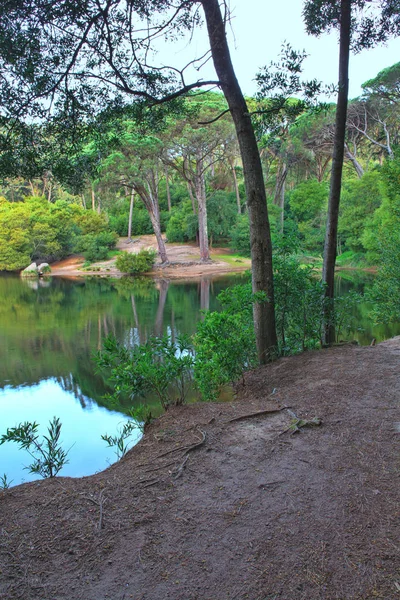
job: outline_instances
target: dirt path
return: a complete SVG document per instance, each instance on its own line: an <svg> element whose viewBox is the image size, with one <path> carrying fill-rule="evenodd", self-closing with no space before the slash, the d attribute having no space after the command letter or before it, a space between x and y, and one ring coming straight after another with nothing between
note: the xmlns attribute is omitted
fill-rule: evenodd
<svg viewBox="0 0 400 600"><path fill-rule="evenodd" d="M400 598L399 509L399 461L400 337L373 347L347 346L283 359L248 374L234 404L197 404L171 410L149 428L143 440L119 463L97 475L81 479L62 478L20 485L0 494L0 597L6 599L133 600L373 600L394 600ZM322 426L306 427L293 436L288 429L294 414L303 419L322 418ZM274 410L255 417L257 411Z"/></svg>
<svg viewBox="0 0 400 600"><path fill-rule="evenodd" d="M169 264L161 266L160 260L158 259L151 274L155 276L171 278L185 278L198 277L209 274L221 274L249 269L251 265L250 260L245 258L238 259L233 262L216 257L222 254L229 253L229 249L214 249L210 251L212 259L208 264L200 262L199 248L194 245L186 244L179 245L175 244L166 244L167 253L169 260ZM53 276L60 276L77 277L91 275L96 275L117 277L122 275L115 265L116 258L106 261L102 261L92 264L89 269L82 270L84 258L75 256L51 265ZM131 253L135 253L144 248L157 250L155 235L144 235L132 242L128 242L127 238L121 238L117 244L117 248Z"/></svg>

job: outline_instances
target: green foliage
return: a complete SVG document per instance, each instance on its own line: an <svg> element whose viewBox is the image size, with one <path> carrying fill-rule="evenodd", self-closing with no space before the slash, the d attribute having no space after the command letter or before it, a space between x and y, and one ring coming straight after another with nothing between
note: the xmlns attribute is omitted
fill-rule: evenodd
<svg viewBox="0 0 400 600"><path fill-rule="evenodd" d="M355 252L362 252L364 249L362 241L365 228L368 227L373 217L374 212L381 204L383 192L381 177L379 171L375 170L371 170L366 172L361 179L344 180L341 196L340 211L338 231L339 238L345 249Z"/></svg>
<svg viewBox="0 0 400 600"><path fill-rule="evenodd" d="M312 267L301 265L296 256L292 254L292 248L283 245L277 249L274 259L274 272L276 319L277 331L279 346L279 354L284 355L292 354L310 348L316 347L320 342L322 322L324 295L322 284L314 275Z"/></svg>
<svg viewBox="0 0 400 600"><path fill-rule="evenodd" d="M89 211L78 205L59 200L54 203L49 203L44 197L26 197L23 202L14 203L0 200L0 270L7 270L11 271L23 269L33 261L47 262L63 258L73 252L82 249L93 257L104 254L104 246L111 247L115 245L116 235L110 232L105 216Z"/></svg>
<svg viewBox="0 0 400 600"><path fill-rule="evenodd" d="M13 428L8 428L6 433L0 437L0 445L6 442L14 442L20 445L20 448L26 450L33 459L33 463L26 468L30 473L39 475L44 478L50 478L56 476L63 466L68 463L67 457L68 451L64 451L59 443L61 430L61 421L54 416L48 427L48 435L43 435L41 442L37 432L39 425L35 422L29 422L21 423L17 426Z"/></svg>
<svg viewBox="0 0 400 600"><path fill-rule="evenodd" d="M185 242L195 240L197 227L197 217L193 213L191 202L186 200L178 207L173 209L166 228L166 236L169 242Z"/></svg>
<svg viewBox="0 0 400 600"><path fill-rule="evenodd" d="M117 256L116 263L117 268L123 273L132 274L139 274L147 272L151 270L155 262L157 254L154 250L141 249L137 254L133 253L123 252Z"/></svg>
<svg viewBox="0 0 400 600"><path fill-rule="evenodd" d="M246 214L237 215L236 225L231 229L230 234L231 241L230 246L233 250L242 256L249 257L251 256L250 239L250 231L249 218L247 212Z"/></svg>
<svg viewBox="0 0 400 600"><path fill-rule="evenodd" d="M364 231L361 237L362 244L367 252L367 260L373 264L377 264L381 261L391 260L385 248L385 246L393 247L393 242L400 224L400 151L396 149L394 158L385 162L380 173L381 185L380 187L382 198L381 204L367 221Z"/></svg>
<svg viewBox="0 0 400 600"><path fill-rule="evenodd" d="M221 386L237 381L244 372L257 364L257 359L252 311L253 303L257 301L265 301L264 295L253 295L251 288L251 284L236 286L223 291L218 297L223 307L223 312L209 312L204 314L204 320L199 322L194 339L194 346L196 355L194 375L196 384L202 396L206 399L213 400L217 399Z"/></svg>
<svg viewBox="0 0 400 600"><path fill-rule="evenodd" d="M356 306L362 301L363 297L362 295L354 290L352 290L344 296L339 296L335 298L333 316L332 314L333 323L335 326L336 342L340 342L342 337L347 335L356 330L357 317Z"/></svg>
<svg viewBox="0 0 400 600"><path fill-rule="evenodd" d="M227 193L223 191L216 191L207 199L208 233L209 238L212 243L219 242L226 240L229 236L230 231L234 228L238 215L237 213L236 198L234 193Z"/></svg>
<svg viewBox="0 0 400 600"><path fill-rule="evenodd" d="M107 338L104 343L103 349L97 356L97 365L102 369L110 369L110 378L115 384L115 393L117 397L122 392L132 396L139 395L151 392L155 393L162 407L166 409L171 405L180 405L185 402L194 361L192 344L186 336L179 336L174 343L168 336L162 337L151 337L145 344L129 349L121 345L113 338Z"/></svg>
<svg viewBox="0 0 400 600"><path fill-rule="evenodd" d="M105 441L109 447L115 447L115 452L117 456L118 460L122 459L126 454L129 449L129 442L126 442L127 439L131 438L132 433L138 427L134 421L126 421L118 430L116 435L112 436L107 434L101 435L101 439Z"/></svg>
<svg viewBox="0 0 400 600"><path fill-rule="evenodd" d="M382 236L379 252L381 265L379 269L377 278L369 292L368 297L373 303L372 318L377 323L381 323L400 322L400 231L398 227L393 226L385 232Z"/></svg>
<svg viewBox="0 0 400 600"><path fill-rule="evenodd" d="M325 225L328 195L328 184L325 182L319 182L313 178L299 184L288 196L290 210L297 223L301 241L304 249L311 252L322 252L325 233Z"/></svg>
<svg viewBox="0 0 400 600"><path fill-rule="evenodd" d="M75 251L83 254L86 260L86 261L93 262L99 260L105 260L108 256L109 250L113 249L118 241L118 237L116 233L111 231L105 231L98 233L90 233L79 237L76 242Z"/></svg>

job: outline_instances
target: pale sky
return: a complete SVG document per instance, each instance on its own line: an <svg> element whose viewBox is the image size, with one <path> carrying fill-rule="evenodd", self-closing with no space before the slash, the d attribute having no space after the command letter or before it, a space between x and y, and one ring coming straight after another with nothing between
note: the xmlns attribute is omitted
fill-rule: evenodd
<svg viewBox="0 0 400 600"><path fill-rule="evenodd" d="M336 84L338 79L338 38L336 33L316 38L305 33L302 15L303 2L299 0L230 0L232 16L232 31L229 35L230 49L237 77L244 93L252 96L256 90L254 78L259 68L277 59L283 42L289 42L295 50L305 50L309 55L304 64L304 77L308 79L316 78L326 84ZM392 40L385 46L381 45L372 50L364 51L357 55L352 55L350 63L350 97L354 98L361 94L361 84L374 76L382 69L400 61L400 37ZM185 61L190 57L202 54L206 48L206 32L197 32L190 43L179 43L181 50L170 44L161 53L164 64ZM210 64L201 70L203 80L216 77Z"/></svg>

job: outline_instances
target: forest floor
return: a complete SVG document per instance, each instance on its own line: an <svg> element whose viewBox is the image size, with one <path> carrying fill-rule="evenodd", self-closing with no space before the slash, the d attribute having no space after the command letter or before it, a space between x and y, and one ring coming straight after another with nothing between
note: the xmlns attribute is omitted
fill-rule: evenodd
<svg viewBox="0 0 400 600"><path fill-rule="evenodd" d="M245 600L394 600L400 597L400 498L399 463L400 337L371 347L345 346L288 357L247 373L233 403L197 404L171 409L151 425L140 442L120 461L103 472L84 478L59 478L23 484L0 493L0 598L10 600ZM289 430L295 415L303 420L298 433ZM308 426L303 422L321 418L321 425Z"/></svg>
<svg viewBox="0 0 400 600"><path fill-rule="evenodd" d="M211 274L223 274L235 271L243 271L251 268L251 260L244 258L229 258L230 250L226 248L210 249L211 261L206 263L200 262L199 248L193 244L166 244L166 249L169 260L168 264L162 266L159 258L149 275L158 277L177 278L183 279ZM116 258L105 261L96 262L83 270L84 257L80 256L74 256L52 264L52 275L75 277L91 275L110 276L114 277L122 275L115 265ZM136 253L142 249L152 249L157 250L155 235L143 235L131 242L126 238L120 238L116 248L132 253ZM225 260L221 255L227 255Z"/></svg>

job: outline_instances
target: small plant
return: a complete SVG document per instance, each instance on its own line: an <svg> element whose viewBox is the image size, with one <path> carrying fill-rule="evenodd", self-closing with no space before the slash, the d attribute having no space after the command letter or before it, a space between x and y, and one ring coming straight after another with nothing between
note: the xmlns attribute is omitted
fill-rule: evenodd
<svg viewBox="0 0 400 600"><path fill-rule="evenodd" d="M126 454L129 449L129 442L125 441L131 437L133 431L137 428L136 422L132 421L127 421L120 427L115 436L112 436L105 434L100 437L106 442L109 447L115 447L115 453L117 456L118 460L122 459Z"/></svg>
<svg viewBox="0 0 400 600"><path fill-rule="evenodd" d="M8 480L7 474L4 473L1 477L0 475L0 490L4 490L9 489L13 480Z"/></svg>
<svg viewBox="0 0 400 600"><path fill-rule="evenodd" d="M138 406L132 408L129 412L130 415L135 422L139 430L144 433L147 427L153 422L155 418L149 406L143 404L139 404Z"/></svg>
<svg viewBox="0 0 400 600"><path fill-rule="evenodd" d="M153 266L155 262L157 254L154 250L141 249L137 254L133 253L123 252L118 255L116 261L116 266L122 273L133 274L138 274L148 272Z"/></svg>
<svg viewBox="0 0 400 600"><path fill-rule="evenodd" d="M162 407L166 409L171 405L180 405L185 402L194 362L192 344L187 336L178 336L174 342L167 336L162 337L151 337L146 343L131 349L120 344L111 336L104 341L103 349L97 356L96 363L102 369L110 369L110 378L115 384L115 397L122 393L127 393L132 397L136 395L152 392L156 394Z"/></svg>
<svg viewBox="0 0 400 600"><path fill-rule="evenodd" d="M25 449L35 461L30 465L25 467L30 473L37 474L44 478L51 478L57 475L64 465L68 463L67 457L68 451L64 451L59 443L62 424L57 416L53 418L48 427L48 435L44 435L42 441L39 441L39 436L37 432L39 425L35 422L29 422L21 423L17 426L13 428L8 428L6 433L0 437L0 445L8 441L14 442L20 445L21 449Z"/></svg>

